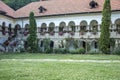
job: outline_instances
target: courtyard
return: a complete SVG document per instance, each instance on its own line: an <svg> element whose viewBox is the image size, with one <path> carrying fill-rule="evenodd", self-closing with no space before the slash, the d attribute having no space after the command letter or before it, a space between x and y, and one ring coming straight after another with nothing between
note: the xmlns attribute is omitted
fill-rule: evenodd
<svg viewBox="0 0 120 80"><path fill-rule="evenodd" d="M119 80L120 78L120 56L114 55L96 54L98 55L87 55L73 54L43 54L37 53L39 54L21 53L13 53L11 54L0 54L0 80Z"/></svg>

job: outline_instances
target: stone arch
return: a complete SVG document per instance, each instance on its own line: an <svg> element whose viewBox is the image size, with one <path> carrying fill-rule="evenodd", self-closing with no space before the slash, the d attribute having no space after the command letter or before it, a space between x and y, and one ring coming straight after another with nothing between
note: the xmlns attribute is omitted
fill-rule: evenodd
<svg viewBox="0 0 120 80"><path fill-rule="evenodd" d="M82 46L85 50L86 48L86 42L85 41L81 41Z"/></svg>
<svg viewBox="0 0 120 80"><path fill-rule="evenodd" d="M14 34L15 36L18 35L18 30L22 29L20 28L22 27L18 24L16 24L14 28Z"/></svg>
<svg viewBox="0 0 120 80"><path fill-rule="evenodd" d="M120 18L116 20L115 23L117 32L120 34Z"/></svg>
<svg viewBox="0 0 120 80"><path fill-rule="evenodd" d="M116 24L120 24L120 18L116 19L114 23Z"/></svg>
<svg viewBox="0 0 120 80"><path fill-rule="evenodd" d="M5 29L6 31L6 23L4 22L2 22L2 28L1 26L2 30L2 34L5 35L6 33Z"/></svg>
<svg viewBox="0 0 120 80"><path fill-rule="evenodd" d="M47 24L46 23L42 23L41 26L42 27L47 27Z"/></svg>
<svg viewBox="0 0 120 80"><path fill-rule="evenodd" d="M66 25L66 23L65 22L61 22L59 26L59 32L63 31L63 30Z"/></svg>
<svg viewBox="0 0 120 80"><path fill-rule="evenodd" d="M91 26L97 26L98 25L98 21L96 20L92 20L90 23Z"/></svg>
<svg viewBox="0 0 120 80"><path fill-rule="evenodd" d="M93 48L96 49L98 48L98 42L97 41L93 41L92 44Z"/></svg>
<svg viewBox="0 0 120 80"><path fill-rule="evenodd" d="M113 24L111 20L111 22L110 27L113 28Z"/></svg>
<svg viewBox="0 0 120 80"><path fill-rule="evenodd" d="M48 30L49 32L54 31L55 25L52 21L49 25L49 29Z"/></svg>
<svg viewBox="0 0 120 80"><path fill-rule="evenodd" d="M29 24L25 24L24 31L24 36L27 36L29 33L29 27L30 25Z"/></svg>
<svg viewBox="0 0 120 80"><path fill-rule="evenodd" d="M25 30L28 30L29 28L29 24L25 24Z"/></svg>
<svg viewBox="0 0 120 80"><path fill-rule="evenodd" d="M40 31L42 35L45 34L45 33L47 29L47 24L46 23L42 23L41 26Z"/></svg>
<svg viewBox="0 0 120 80"><path fill-rule="evenodd" d="M8 27L12 27L12 24L9 24Z"/></svg>
<svg viewBox="0 0 120 80"><path fill-rule="evenodd" d="M26 39L24 42L24 47L26 51L28 47L28 43L29 43Z"/></svg>
<svg viewBox="0 0 120 80"><path fill-rule="evenodd" d="M54 48L54 41L51 40L50 43L50 48Z"/></svg>
<svg viewBox="0 0 120 80"><path fill-rule="evenodd" d="M40 47L43 47L44 42L43 39L40 43Z"/></svg>
<svg viewBox="0 0 120 80"><path fill-rule="evenodd" d="M5 28L6 24L5 22L4 22L2 22L2 26L4 26Z"/></svg>
<svg viewBox="0 0 120 80"><path fill-rule="evenodd" d="M68 25L71 29L71 30L75 32L76 30L75 22L74 21L70 21L68 24Z"/></svg>
<svg viewBox="0 0 120 80"><path fill-rule="evenodd" d="M19 30L21 29L21 26L18 24L16 24L14 28L14 29Z"/></svg>
<svg viewBox="0 0 120 80"><path fill-rule="evenodd" d="M61 22L59 25L59 35L61 35L61 37L64 33L64 28L66 27L66 23L65 22Z"/></svg>
<svg viewBox="0 0 120 80"><path fill-rule="evenodd" d="M8 32L9 36L11 36L12 30L12 25L10 23L8 26Z"/></svg>
<svg viewBox="0 0 120 80"><path fill-rule="evenodd" d="M90 30L94 33L92 34L96 34L98 30L98 22L96 20L92 20L90 23Z"/></svg>
<svg viewBox="0 0 120 80"><path fill-rule="evenodd" d="M87 21L84 20L80 22L80 32L82 36L87 29L87 24L88 26Z"/></svg>

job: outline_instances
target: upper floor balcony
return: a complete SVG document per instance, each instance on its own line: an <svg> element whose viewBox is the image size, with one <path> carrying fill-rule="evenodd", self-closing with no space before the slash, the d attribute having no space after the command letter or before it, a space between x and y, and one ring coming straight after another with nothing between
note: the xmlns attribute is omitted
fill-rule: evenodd
<svg viewBox="0 0 120 80"><path fill-rule="evenodd" d="M69 23L67 26L65 22L61 22L59 26L55 26L55 24L53 22L49 24L49 26L46 25L46 23L41 24L40 28L38 25L37 32L38 38L65 38L69 37L78 38L98 38L100 37L101 29L101 24L97 24L99 23L95 20L92 20L89 25L87 22L88 21L83 21L79 24L81 25L75 25L75 23L73 21L69 22ZM27 37L29 34L29 24L26 24L23 29L22 27L21 29L21 25L18 24L13 28L11 24L7 25L6 25L4 21L1 25L0 23L0 37L4 36L8 36L17 35L23 37ZM120 38L120 19L117 19L114 24L112 22L109 28L111 35L112 38ZM89 36L86 34L89 33Z"/></svg>

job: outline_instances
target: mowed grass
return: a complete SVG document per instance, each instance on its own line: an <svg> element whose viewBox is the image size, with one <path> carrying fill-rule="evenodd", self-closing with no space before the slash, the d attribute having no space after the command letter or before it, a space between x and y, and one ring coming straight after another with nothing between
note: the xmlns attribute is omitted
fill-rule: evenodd
<svg viewBox="0 0 120 80"><path fill-rule="evenodd" d="M21 53L13 53L11 54L0 54L0 80L120 80L120 63L115 62L107 63L101 63L93 62L95 63L87 62L56 62L49 62L31 61L25 61L21 59L66 59L83 60L120 60L120 56L114 55L106 55L102 54L96 55L83 55L75 54L77 55L67 54L43 54L37 53L39 54ZM14 59L16 60L8 60L10 59ZM6 59L7 60L2 60L2 59ZM20 59L19 61L17 60L16 59Z"/></svg>
<svg viewBox="0 0 120 80"><path fill-rule="evenodd" d="M0 80L120 80L120 64L118 63L86 63L70 62L41 62L19 61L13 61L9 60L11 61L0 61Z"/></svg>
<svg viewBox="0 0 120 80"><path fill-rule="evenodd" d="M116 55L107 55L103 54L91 55L87 55L73 54L75 55L71 54L42 54L38 53L36 54L32 53L34 54L26 53L8 53L10 54L6 53L8 54L0 54L0 59L66 59L81 60L120 60L120 56Z"/></svg>

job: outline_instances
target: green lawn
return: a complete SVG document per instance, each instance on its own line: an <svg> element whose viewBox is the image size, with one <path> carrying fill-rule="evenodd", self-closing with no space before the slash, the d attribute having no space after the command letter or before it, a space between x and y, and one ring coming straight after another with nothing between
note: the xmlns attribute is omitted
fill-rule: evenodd
<svg viewBox="0 0 120 80"><path fill-rule="evenodd" d="M103 54L93 55L87 55L73 54L75 55L71 54L39 54L41 53L36 54L22 53L15 53L17 54L13 53L15 54L11 53L13 54L0 54L0 59L67 59L82 60L120 60L120 56L116 55L107 55Z"/></svg>
<svg viewBox="0 0 120 80"><path fill-rule="evenodd" d="M35 62L19 61L0 61L0 80L120 80L120 64L116 63L81 63L65 62Z"/></svg>
<svg viewBox="0 0 120 80"><path fill-rule="evenodd" d="M14 60L0 60L0 80L120 80L120 64L119 62L103 63L93 62L95 63L87 62L67 62L44 62L34 61L30 61L18 60L20 61ZM98 55L81 55L63 54L33 54L23 53L25 54L18 53L20 54L16 53L18 54L0 54L0 59L66 59L87 60L120 60L120 56L114 55L102 55L104 54Z"/></svg>

